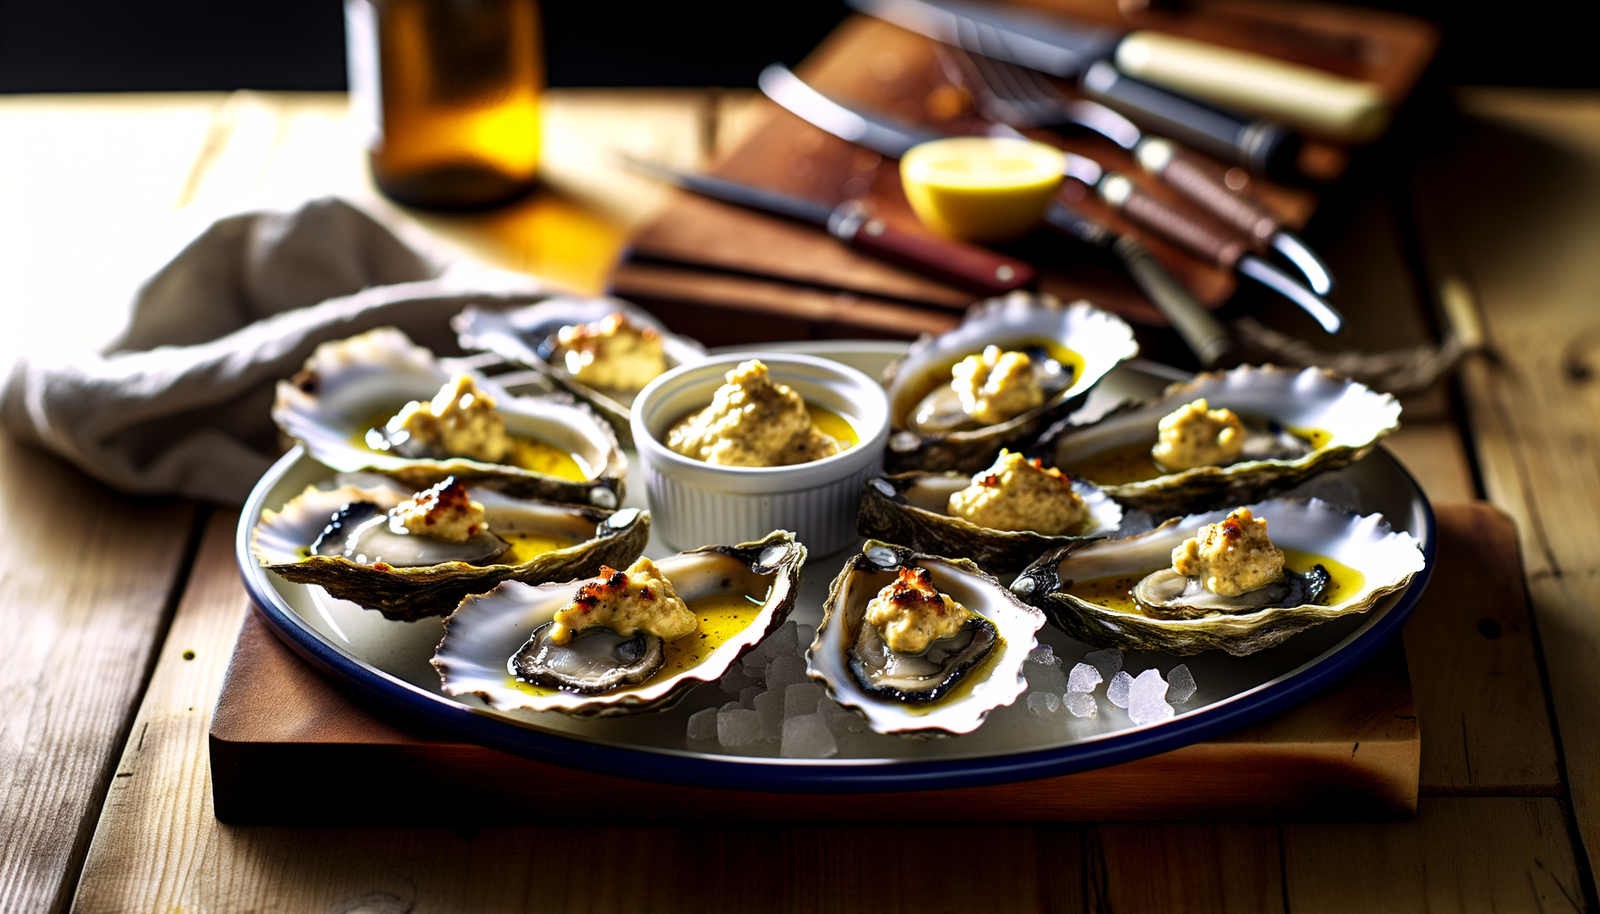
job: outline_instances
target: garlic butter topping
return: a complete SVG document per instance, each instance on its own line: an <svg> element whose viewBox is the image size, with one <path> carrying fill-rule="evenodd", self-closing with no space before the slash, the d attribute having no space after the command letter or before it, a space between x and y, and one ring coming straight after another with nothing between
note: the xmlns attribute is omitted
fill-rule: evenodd
<svg viewBox="0 0 1600 914"><path fill-rule="evenodd" d="M1206 401L1203 397L1181 407L1159 420L1158 442L1151 451L1152 458L1163 468L1174 471L1190 469L1194 467L1232 463L1239 458L1246 442L1246 429L1238 416L1228 409L1208 410Z"/></svg>
<svg viewBox="0 0 1600 914"><path fill-rule="evenodd" d="M783 466L813 461L837 454L841 449L838 441L814 427L803 398L790 387L772 380L766 365L758 360L748 360L726 373L726 383L715 392L710 406L685 418L669 430L666 444L672 451L710 464L755 467Z"/></svg>
<svg viewBox="0 0 1600 914"><path fill-rule="evenodd" d="M875 627L890 648L900 653L915 654L925 651L931 643L957 634L974 614L947 595L941 593L934 587L931 573L923 567L902 567L895 582L886 586L869 602L865 612L865 622Z"/></svg>
<svg viewBox="0 0 1600 914"><path fill-rule="evenodd" d="M1239 508L1219 523L1202 526L1195 537L1184 540L1172 553L1172 568L1181 575L1200 578L1205 589L1222 596L1237 596L1266 586L1283 578L1284 554L1268 537L1266 520L1255 518L1248 508Z"/></svg>
<svg viewBox="0 0 1600 914"><path fill-rule="evenodd" d="M598 576L582 584L571 602L556 612L548 640L557 645L567 644L577 634L588 628L604 627L626 637L642 631L666 641L673 641L696 630L698 623L694 614L678 596L671 583L648 558L641 557L624 572L602 565Z"/></svg>
<svg viewBox="0 0 1600 914"><path fill-rule="evenodd" d="M397 533L404 531L411 534L428 536L447 542L464 543L488 529L484 506L469 497L465 488L452 476L402 502L390 511L390 528Z"/></svg>
<svg viewBox="0 0 1600 914"><path fill-rule="evenodd" d="M637 327L618 311L596 322L562 327L556 336L556 359L568 374L590 386L625 391L638 391L668 369L659 333L653 329Z"/></svg>
<svg viewBox="0 0 1600 914"><path fill-rule="evenodd" d="M512 443L504 419L497 410L494 399L479 389L470 376L459 374L444 385L431 402L411 401L384 426L389 440L399 445L408 441L425 446L444 455L457 456L493 463L502 462L511 450Z"/></svg>
<svg viewBox="0 0 1600 914"><path fill-rule="evenodd" d="M951 385L961 400L963 411L983 425L992 425L1006 421L1040 405L1044 400L1044 391L1036 378L1031 359L1023 352L1003 351L997 346L990 345L979 354L967 357L953 367Z"/></svg>
<svg viewBox="0 0 1600 914"><path fill-rule="evenodd" d="M1082 530L1090 516L1089 508L1073 489L1069 478L1054 467L1046 468L1039 459L1027 460L1020 454L1003 449L991 467L975 475L970 486L951 495L948 504L949 513L985 528L1008 531L1031 531L1047 535L1071 534Z"/></svg>

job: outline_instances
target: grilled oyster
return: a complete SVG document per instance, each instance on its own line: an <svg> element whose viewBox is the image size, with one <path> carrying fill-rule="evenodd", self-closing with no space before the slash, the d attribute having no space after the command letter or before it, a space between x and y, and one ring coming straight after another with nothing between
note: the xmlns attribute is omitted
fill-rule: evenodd
<svg viewBox="0 0 1600 914"><path fill-rule="evenodd" d="M1098 488L1082 480L1071 480L1071 486L1089 511L1087 521L1070 534L1045 534L1027 530L1004 530L983 526L949 512L950 496L968 487L976 477L964 474L915 472L872 478L864 485L856 522L858 532L866 537L903 544L922 553L968 558L989 574L1010 574L1021 570L1044 552L1081 536L1102 537L1116 530L1122 522L1122 509Z"/></svg>
<svg viewBox="0 0 1600 914"><path fill-rule="evenodd" d="M313 458L339 472L371 471L392 477L413 490L425 489L450 475L470 486L490 486L513 496L615 508L621 503L626 462L611 427L589 408L562 394L536 398L513 397L489 379L468 374L476 389L492 397L511 439L511 458L499 463L459 456L406 457L395 452L396 437L389 428L409 402L435 401L443 387L460 379L395 328L382 328L347 339L320 345L295 377L279 383L272 414L281 431L303 443Z"/></svg>
<svg viewBox="0 0 1600 914"><path fill-rule="evenodd" d="M389 479L371 477L328 489L310 487L278 511L264 510L251 535L252 554L261 565L294 582L324 586L333 596L379 610L388 620L405 621L450 614L465 594L484 593L506 579L536 583L591 575L604 564L625 565L641 555L649 538L649 513L630 508L614 512L591 507L514 498L493 490L472 487L464 494L484 507L487 529L458 542L392 530L390 514L414 494Z"/></svg>
<svg viewBox="0 0 1600 914"><path fill-rule="evenodd" d="M1426 563L1418 542L1407 533L1392 531L1382 515L1351 515L1317 499L1273 499L1245 507L1270 523L1271 539L1286 553L1284 581L1234 595L1214 593L1172 570L1173 551L1207 525L1223 522L1232 512L1218 511L1172 519L1151 531L1127 539L1069 543L1044 554L1013 581L1011 591L1044 610L1052 623L1074 638L1096 646L1185 655L1218 648L1240 657L1278 644L1299 631L1339 617L1366 612L1386 596L1403 590Z"/></svg>
<svg viewBox="0 0 1600 914"><path fill-rule="evenodd" d="M565 645L551 643L548 627L586 584L583 580L532 587L509 581L486 595L467 598L445 622L446 633L432 660L447 695L475 695L497 710L559 711L581 717L627 714L667 707L693 685L721 677L733 663L784 621L792 609L807 551L788 531L775 531L762 540L737 546L709 546L657 560L655 566L698 619L699 633L665 643L653 635L608 632L602 628L579 633ZM557 686L539 682L550 668L575 678Z"/></svg>
<svg viewBox="0 0 1600 914"><path fill-rule="evenodd" d="M991 461L1002 446L1030 440L1051 422L1067 414L1114 365L1138 353L1131 329L1120 319L1081 301L1067 306L1051 296L1017 292L973 306L957 329L938 337L923 337L885 371L883 382L889 394L891 430L885 467L894 473L911 470L975 472ZM979 385L980 375L992 382L1003 376L1016 376L1023 384L1022 363L1007 357L1012 352L1024 353L1039 393L1016 404L1037 403L1014 413L987 399L990 385ZM953 373L968 357L977 357L954 378Z"/></svg>
<svg viewBox="0 0 1600 914"><path fill-rule="evenodd" d="M1246 503L1290 488L1318 474L1350 464L1366 455L1384 435L1398 428L1400 405L1394 398L1318 368L1286 369L1268 365L1200 375L1191 381L1173 384L1158 398L1122 406L1087 426L1054 426L1028 451L1074 475L1093 480L1118 502L1160 516ZM1162 419L1203 399L1211 409L1229 409L1243 419L1244 433L1240 458L1225 465L1206 465L1168 472L1151 455Z"/></svg>
<svg viewBox="0 0 1600 914"><path fill-rule="evenodd" d="M562 345L561 331L600 324L618 317L659 340L662 371L705 359L704 348L696 341L673 334L648 312L618 298L563 296L511 311L492 311L469 306L451 321L463 349L491 351L508 360L526 365L542 373L608 419L623 446L631 446L631 402L644 385L624 382L621 387L591 382L582 357L568 360L566 353L579 351Z"/></svg>
<svg viewBox="0 0 1600 914"><path fill-rule="evenodd" d="M807 656L808 675L824 683L831 698L861 714L873 730L882 733L967 733L977 728L991 709L1012 703L1026 688L1021 668L1045 619L1039 611L1022 603L970 561L941 558L871 539L850 559L831 585L822 621ZM895 651L888 633L867 621L869 603L906 570L925 579L927 586L964 607L973 616L961 618L959 627L948 633L940 632L919 651Z"/></svg>

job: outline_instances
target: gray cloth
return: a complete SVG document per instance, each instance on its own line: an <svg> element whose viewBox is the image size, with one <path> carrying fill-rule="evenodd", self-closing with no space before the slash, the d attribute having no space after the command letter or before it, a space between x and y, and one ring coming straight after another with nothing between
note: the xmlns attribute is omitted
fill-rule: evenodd
<svg viewBox="0 0 1600 914"><path fill-rule="evenodd" d="M459 354L448 320L468 304L516 304L539 297L541 285L531 277L494 271L442 271L364 213L339 200L325 198L287 214L249 213L216 221L141 286L135 297L129 326L104 354L24 353L11 365L0 401L0 422L20 439L51 450L107 484L128 493L176 495L240 505L281 449L269 414L275 383L298 370L317 344L391 324L442 355Z"/></svg>

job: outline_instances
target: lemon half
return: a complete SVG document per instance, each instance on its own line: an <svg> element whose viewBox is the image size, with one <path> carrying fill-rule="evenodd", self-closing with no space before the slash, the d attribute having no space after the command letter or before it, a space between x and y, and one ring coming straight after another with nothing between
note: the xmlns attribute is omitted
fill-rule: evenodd
<svg viewBox="0 0 1600 914"><path fill-rule="evenodd" d="M915 146L902 157L900 168L905 193L919 220L940 234L969 241L1003 241L1028 232L1038 221L1063 179L1063 153L1045 144L1022 139L977 137L959 137L932 141Z"/></svg>

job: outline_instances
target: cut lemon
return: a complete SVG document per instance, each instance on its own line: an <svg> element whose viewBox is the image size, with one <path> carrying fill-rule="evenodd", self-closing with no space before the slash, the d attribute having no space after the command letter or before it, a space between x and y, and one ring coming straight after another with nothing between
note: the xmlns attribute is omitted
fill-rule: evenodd
<svg viewBox="0 0 1600 914"><path fill-rule="evenodd" d="M905 193L919 220L940 234L969 241L1002 241L1028 232L1039 220L1063 178L1063 153L1047 145L1023 139L978 137L959 137L932 141L915 146L902 157L900 169Z"/></svg>

